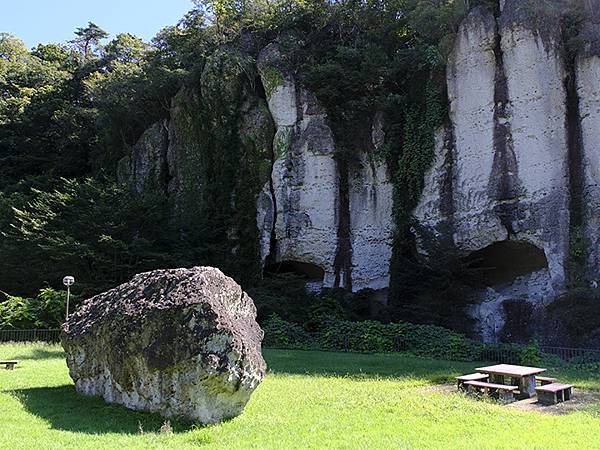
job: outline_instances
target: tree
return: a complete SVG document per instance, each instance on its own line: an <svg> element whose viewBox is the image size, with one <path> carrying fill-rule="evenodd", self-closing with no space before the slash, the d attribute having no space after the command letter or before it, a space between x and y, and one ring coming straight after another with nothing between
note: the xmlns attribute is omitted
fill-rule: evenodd
<svg viewBox="0 0 600 450"><path fill-rule="evenodd" d="M149 48L149 46L141 39L129 33L121 33L114 39L108 43L104 49L103 61L105 65L109 65L114 62L134 64L140 64L143 60Z"/></svg>
<svg viewBox="0 0 600 450"><path fill-rule="evenodd" d="M61 179L54 183L55 189L48 188L44 192L33 188L26 203L17 204L12 210L11 224L3 229L0 235L0 250L3 256L0 260L0 284L3 290L13 289L6 286L7 275L17 270L28 274L28 286L20 286L21 292L28 288L27 294L45 284L58 288L65 273L73 273L80 281L77 288L85 290L87 295L109 288L141 271L172 265L177 253L169 239L178 239L176 234L169 223L164 196L149 194L142 198L134 196L128 189L111 182L104 182L91 179L75 180ZM4 207L0 196L0 213Z"/></svg>
<svg viewBox="0 0 600 450"><path fill-rule="evenodd" d="M89 22L87 27L83 28L78 28L75 32L76 38L70 41L78 52L83 56L83 60L86 61L95 56L100 45L100 41L108 37L108 33L92 22Z"/></svg>
<svg viewBox="0 0 600 450"><path fill-rule="evenodd" d="M10 34L2 32L0 35L0 59L7 61L15 60L17 58L21 57L25 57L29 54L27 48L22 40L17 38Z"/></svg>

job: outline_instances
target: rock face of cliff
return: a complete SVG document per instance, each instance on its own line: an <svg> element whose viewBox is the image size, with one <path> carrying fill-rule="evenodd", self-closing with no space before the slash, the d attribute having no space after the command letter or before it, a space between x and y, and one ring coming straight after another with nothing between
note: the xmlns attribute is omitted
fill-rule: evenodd
<svg viewBox="0 0 600 450"><path fill-rule="evenodd" d="M584 221L583 234L587 242L589 250L588 259L588 266L592 275L597 274L600 263L600 1L595 0L589 4L591 8L586 11L586 19L582 33L582 48L575 61L575 84L577 96L579 100L579 109L581 132L581 150L582 210Z"/></svg>
<svg viewBox="0 0 600 450"><path fill-rule="evenodd" d="M276 128L273 144L274 158L272 178L262 191L258 219L261 232L261 255L264 262L270 256L270 263L288 261L316 266L323 271L322 287L345 287L355 291L367 288L380 289L387 287L389 278L389 262L391 255L392 213L391 183L385 165L374 162L368 148L362 153L359 166L352 169L347 181L343 179L339 163L334 157L336 142L327 121L327 114L315 96L296 81L277 45L272 43L260 52L258 66ZM376 121L373 131L373 145L382 145L382 125Z"/></svg>
<svg viewBox="0 0 600 450"><path fill-rule="evenodd" d="M588 262L579 270L586 283L598 277L600 230L600 158L597 151L600 146L600 0L585 1L584 23L578 25L579 51L569 51L561 9L531 0L503 0L494 7L474 7L461 24L447 66L448 122L436 132L434 161L425 176L425 186L414 216L419 224L413 228L420 254L434 260L440 248L457 256L480 280L468 313L476 320L478 331L486 340L510 339L510 307L540 309L567 289L573 275L572 260L575 253ZM336 157L337 143L323 105L302 83L277 41L249 55L240 51L234 56L213 56L207 63L197 88L184 88L173 101L169 120L151 127L120 166L121 179L131 179L137 192L158 184L172 198L179 215L198 217L206 214L204 197L213 182L205 166L217 158L207 150L215 139L213 129L231 129L238 139L231 141L251 163L253 178L247 189L230 186L232 208L251 205L252 223L230 225L226 238L238 241L230 250L234 256L245 240L240 237L244 226L256 234L255 250L260 269L287 266L308 276L310 288L339 287L354 291L389 287L393 228L393 188L389 168L373 155L386 141L383 117L378 113L371 121L371 138L350 166ZM242 191L247 194L241 204L238 196Z"/></svg>
<svg viewBox="0 0 600 450"><path fill-rule="evenodd" d="M195 217L208 214L205 195L216 182L226 185L233 180L208 180L211 172L206 165L215 163L209 144L215 138L211 130L235 127L233 133L243 154L250 154L256 174L247 194L245 208L255 211L255 223L244 225L257 235L256 251L262 267L290 266L309 277L309 289L319 290L324 287L341 287L354 291L387 288L389 281L389 264L392 248L392 184L385 164L374 159L373 152L384 140L382 117L374 117L372 143L360 156L360 162L344 173L335 157L336 144L325 110L316 97L298 81L277 43L272 43L259 52L255 62L243 67L248 57L240 53L210 57L197 87L186 87L173 99L170 120L156 124L144 133L130 155L121 161L118 172L122 181L131 183L136 192L157 188L171 197L178 217L194 227ZM226 239L234 238L241 233L238 224L233 224ZM221 120L226 113L236 117L231 123ZM248 79L248 72L257 71L257 79ZM236 255L236 246L232 245L231 257Z"/></svg>
<svg viewBox="0 0 600 450"><path fill-rule="evenodd" d="M474 9L462 24L448 65L447 80L450 105L450 122L445 130L439 130L435 161L427 176L426 188L416 215L421 224L438 236L452 236L450 243L471 267L479 270L482 284L478 303L470 311L477 320L479 331L486 340L496 340L506 321L506 302L525 301L538 307L551 301L567 288L570 245L579 225L583 226L587 239L594 243L598 238L598 228L595 217L595 174L600 160L594 161L597 131L598 85L600 78L597 56L587 50L576 58L576 67L565 51L559 18L549 15L540 20L533 15L530 2L505 1L497 12L483 7ZM590 270L593 274L597 256L591 246ZM422 250L427 252L427 242L421 241Z"/></svg>

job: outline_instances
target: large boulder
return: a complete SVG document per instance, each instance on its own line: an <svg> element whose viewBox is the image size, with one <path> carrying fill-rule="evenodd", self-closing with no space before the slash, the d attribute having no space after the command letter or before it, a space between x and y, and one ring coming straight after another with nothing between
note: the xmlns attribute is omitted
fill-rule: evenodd
<svg viewBox="0 0 600 450"><path fill-rule="evenodd" d="M122 404L131 409L157 412L167 417L177 416L204 423L214 423L240 414L254 390L264 377L266 366L261 354L262 331L256 321L256 309L252 300L237 283L217 269L208 267L198 267L190 269L159 270L136 275L131 281L88 300L63 326L61 340L67 355L67 363L78 393L101 396L108 402Z"/></svg>

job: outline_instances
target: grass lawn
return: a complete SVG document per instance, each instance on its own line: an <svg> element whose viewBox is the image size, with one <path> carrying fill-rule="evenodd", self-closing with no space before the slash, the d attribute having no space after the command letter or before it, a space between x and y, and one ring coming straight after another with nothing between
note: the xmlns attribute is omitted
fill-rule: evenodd
<svg viewBox="0 0 600 450"><path fill-rule="evenodd" d="M453 376L473 370L478 364L450 362L395 355L368 355L314 352L266 350L265 355L271 372L254 394L243 414L223 424L201 428L171 421L172 432L159 431L164 420L156 415L132 411L116 405L107 405L100 399L80 396L74 391L60 347L37 344L0 344L0 359L17 359L21 362L14 371L0 370L0 447L13 449L58 448L96 449L133 448L191 448L196 447L234 449L239 448L276 449L299 448L379 448L558 449L600 448L600 405L592 405L585 411L560 416L522 411L429 388L433 384L450 381ZM562 373L560 377L600 391L600 373L595 377L575 373Z"/></svg>

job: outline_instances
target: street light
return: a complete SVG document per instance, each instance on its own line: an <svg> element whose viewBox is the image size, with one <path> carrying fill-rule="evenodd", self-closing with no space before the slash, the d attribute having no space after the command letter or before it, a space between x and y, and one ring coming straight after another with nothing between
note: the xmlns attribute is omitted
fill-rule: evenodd
<svg viewBox="0 0 600 450"><path fill-rule="evenodd" d="M65 276L63 279L63 284L68 287L67 288L67 292L66 313L66 319L64 320L68 320L69 310L70 289L70 285L71 287L75 282L75 280L73 276Z"/></svg>

